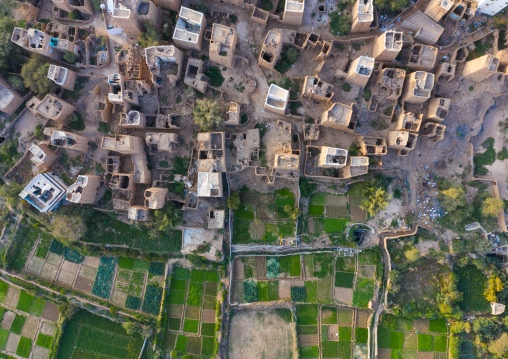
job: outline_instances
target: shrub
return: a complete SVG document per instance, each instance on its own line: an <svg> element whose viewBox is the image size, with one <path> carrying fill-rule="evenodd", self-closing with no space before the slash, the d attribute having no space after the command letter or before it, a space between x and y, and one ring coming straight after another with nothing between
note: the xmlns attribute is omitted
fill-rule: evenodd
<svg viewBox="0 0 508 359"><path fill-rule="evenodd" d="M352 88L350 84L346 82L342 84L341 87L344 92L350 92Z"/></svg>
<svg viewBox="0 0 508 359"><path fill-rule="evenodd" d="M221 73L221 70L216 66L212 66L207 69L204 73L209 79L209 82L211 86L216 87L221 87L225 79L224 78Z"/></svg>
<svg viewBox="0 0 508 359"><path fill-rule="evenodd" d="M78 57L74 53L70 52L66 52L62 57L63 61L64 61L70 64L74 64L77 61Z"/></svg>
<svg viewBox="0 0 508 359"><path fill-rule="evenodd" d="M68 14L68 18L72 20L81 20L81 14L79 10L74 10Z"/></svg>
<svg viewBox="0 0 508 359"><path fill-rule="evenodd" d="M286 73L293 65L293 64L297 62L300 54L299 54L298 50L292 47L289 47L288 49L282 52L281 57L279 61L275 66L274 68L282 74Z"/></svg>
<svg viewBox="0 0 508 359"><path fill-rule="evenodd" d="M209 131L215 129L219 129L223 127L224 120L222 114L219 109L217 102L210 99L205 99L201 100L197 100L195 106L193 110L193 114L195 122L203 131Z"/></svg>
<svg viewBox="0 0 508 359"><path fill-rule="evenodd" d="M352 22L352 17L343 13L336 11L329 15L330 19L329 26L330 31L333 35L346 36L349 34L351 28Z"/></svg>
<svg viewBox="0 0 508 359"><path fill-rule="evenodd" d="M104 133L109 133L110 131L110 124L105 122L100 121L98 127L98 131Z"/></svg>

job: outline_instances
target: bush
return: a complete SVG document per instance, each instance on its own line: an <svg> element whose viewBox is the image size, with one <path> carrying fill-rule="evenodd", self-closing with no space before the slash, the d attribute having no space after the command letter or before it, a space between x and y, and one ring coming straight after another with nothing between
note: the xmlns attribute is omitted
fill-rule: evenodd
<svg viewBox="0 0 508 359"><path fill-rule="evenodd" d="M336 11L329 15L330 19L329 26L330 32L334 35L345 36L349 35L351 29L352 21L352 17L343 13Z"/></svg>
<svg viewBox="0 0 508 359"><path fill-rule="evenodd" d="M193 110L194 119L196 124L204 131L209 131L222 128L224 121L223 116L219 109L217 102L210 99L205 99L201 100L197 100L195 106Z"/></svg>
<svg viewBox="0 0 508 359"><path fill-rule="evenodd" d="M68 14L68 18L72 20L81 20L81 14L79 10L74 10Z"/></svg>
<svg viewBox="0 0 508 359"><path fill-rule="evenodd" d="M203 73L209 78L209 82L211 86L216 87L221 87L225 79L224 78L221 73L221 70L216 66L211 66Z"/></svg>
<svg viewBox="0 0 508 359"><path fill-rule="evenodd" d="M78 57L78 56L71 52L65 52L62 58L63 60L64 61L70 64L74 64L77 61Z"/></svg>
<svg viewBox="0 0 508 359"><path fill-rule="evenodd" d="M110 131L110 124L100 121L98 127L98 131L104 133L109 133Z"/></svg>
<svg viewBox="0 0 508 359"><path fill-rule="evenodd" d="M305 198L310 197L310 196L315 189L316 191L316 189L318 185L316 183L312 182L306 177L300 177L299 182L300 191L301 197Z"/></svg>
<svg viewBox="0 0 508 359"><path fill-rule="evenodd" d="M409 0L374 0L374 5L384 14L388 13L391 14L398 12L402 10L409 5Z"/></svg>
<svg viewBox="0 0 508 359"><path fill-rule="evenodd" d="M342 84L341 87L344 92L350 92L352 88L350 84L346 82Z"/></svg>
<svg viewBox="0 0 508 359"><path fill-rule="evenodd" d="M289 47L288 49L282 52L281 57L279 61L275 66L275 70L276 70L282 74L286 73L293 65L295 63L296 63L299 57L299 53L298 50L292 47Z"/></svg>
<svg viewBox="0 0 508 359"><path fill-rule="evenodd" d="M269 11L273 9L273 5L271 1L272 0L262 0L260 6L261 9L267 11Z"/></svg>

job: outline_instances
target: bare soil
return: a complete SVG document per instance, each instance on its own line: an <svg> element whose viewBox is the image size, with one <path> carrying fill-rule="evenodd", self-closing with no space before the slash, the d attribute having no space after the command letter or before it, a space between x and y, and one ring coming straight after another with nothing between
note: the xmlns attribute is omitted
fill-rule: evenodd
<svg viewBox="0 0 508 359"><path fill-rule="evenodd" d="M55 322L57 322L59 318L58 306L55 304L51 302L47 302L47 303L42 316L45 319Z"/></svg>
<svg viewBox="0 0 508 359"><path fill-rule="evenodd" d="M269 312L243 312L234 314L231 323L230 336L228 346L229 357L232 359L257 359L261 358L272 359L283 359L295 357L294 327L287 323L277 315Z"/></svg>
<svg viewBox="0 0 508 359"><path fill-rule="evenodd" d="M22 336L33 340L37 332L37 330L39 326L39 320L33 317L28 317L25 322L23 327L21 333Z"/></svg>
<svg viewBox="0 0 508 359"><path fill-rule="evenodd" d="M78 275L74 284L74 288L76 288L78 290L85 291L83 292L91 293L93 286L94 281L93 281L81 276L82 275Z"/></svg>
<svg viewBox="0 0 508 359"><path fill-rule="evenodd" d="M353 289L337 287L334 287L334 296L335 300L339 302L339 303L352 304L353 296Z"/></svg>
<svg viewBox="0 0 508 359"><path fill-rule="evenodd" d="M357 310L356 317L356 325L357 327L366 328L368 327L368 320L371 314L369 311L361 310Z"/></svg>
<svg viewBox="0 0 508 359"><path fill-rule="evenodd" d="M16 287L10 286L9 285L4 302L4 306L11 308L16 308L18 301L20 293L20 289Z"/></svg>

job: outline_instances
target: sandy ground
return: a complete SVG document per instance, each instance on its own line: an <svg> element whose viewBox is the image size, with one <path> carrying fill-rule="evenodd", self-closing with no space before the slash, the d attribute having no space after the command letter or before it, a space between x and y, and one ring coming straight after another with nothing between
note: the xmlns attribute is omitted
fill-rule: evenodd
<svg viewBox="0 0 508 359"><path fill-rule="evenodd" d="M491 107L485 116L481 131L472 141L475 147L478 152L483 152L483 149L481 145L486 139L490 137L494 138L494 148L497 153L502 150L503 146L506 146L506 135L500 129L498 123L508 118L508 96L503 96L502 98L498 99L493 107ZM507 190L508 182L506 175L508 172L508 160L502 160L496 159L492 165L486 166L489 172L486 177L492 178L497 180L501 198L506 199L508 198L508 194Z"/></svg>
<svg viewBox="0 0 508 359"><path fill-rule="evenodd" d="M211 245L210 251L200 254L208 259L213 260L217 260L217 254L221 255L220 254L222 250L223 235L218 233L216 230L209 229L195 228L185 228L183 233L183 237L182 254L189 254L196 250L199 246L207 244Z"/></svg>
<svg viewBox="0 0 508 359"><path fill-rule="evenodd" d="M229 342L229 357L232 359L257 359L261 358L270 359L279 359L292 358L295 356L294 327L287 323L277 315L269 312L246 312L242 313L235 313L232 319Z"/></svg>

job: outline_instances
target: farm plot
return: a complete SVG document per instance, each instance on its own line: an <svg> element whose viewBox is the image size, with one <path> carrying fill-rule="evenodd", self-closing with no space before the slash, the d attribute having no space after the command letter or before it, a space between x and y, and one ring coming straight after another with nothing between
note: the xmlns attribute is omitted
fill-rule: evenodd
<svg viewBox="0 0 508 359"><path fill-rule="evenodd" d="M61 243L53 238L48 233L43 232L33 256L28 260L26 268L27 271L37 274L50 280L54 280L73 288L75 279L81 264L85 258L83 255L76 251L66 247ZM82 289L78 287L77 289Z"/></svg>
<svg viewBox="0 0 508 359"><path fill-rule="evenodd" d="M356 257L344 257L338 256L335 261L335 271L334 288L335 300L341 303L349 304L353 304L353 291L355 272L356 261Z"/></svg>
<svg viewBox="0 0 508 359"><path fill-rule="evenodd" d="M157 315L159 312L159 308L162 297L162 289L164 284L165 264L158 262L148 262L135 258L119 258L117 275L115 279L115 285L112 295L112 302L120 306L136 311L140 309L149 314ZM142 299L144 294L145 300Z"/></svg>
<svg viewBox="0 0 508 359"><path fill-rule="evenodd" d="M143 339L138 334L130 335L127 334L121 324L114 322L102 317L97 316L85 310L81 310L68 321L61 339L57 359L101 358L137 359L143 344Z"/></svg>
<svg viewBox="0 0 508 359"><path fill-rule="evenodd" d="M294 349L295 345L294 340L292 320L292 312L288 309L278 309L271 311L240 312L232 314L230 336L228 346L229 359L253 359L264 358L269 359L292 358L296 356Z"/></svg>
<svg viewBox="0 0 508 359"><path fill-rule="evenodd" d="M279 300L290 300L294 302L313 303L331 303L332 272L334 253L316 253L312 254L279 256L262 256L236 257L234 264L234 279L232 293L232 302L237 303L264 302Z"/></svg>
<svg viewBox="0 0 508 359"><path fill-rule="evenodd" d="M184 353L207 356L215 355L217 349L216 332L218 328L217 322L218 295L220 282L217 272L213 270L190 269L178 267L174 267L172 275L171 287L168 299L168 330L165 338L164 347L169 353L173 350Z"/></svg>
<svg viewBox="0 0 508 359"><path fill-rule="evenodd" d="M475 311L479 312L488 313L490 310L489 302L485 299L484 292L486 287L487 279L485 275L474 265L469 265L462 267L456 267L455 272L458 276L458 281L457 286L459 291L463 293L463 298L459 305L460 309L467 312Z"/></svg>
<svg viewBox="0 0 508 359"><path fill-rule="evenodd" d="M366 328L355 328L355 323L353 319L354 311L346 308L331 306L301 305L296 308L297 324L297 331L299 351L301 358L337 358L349 359L352 355L355 342L355 336L359 337L356 341L359 350L364 351L366 347L368 333ZM360 329L360 331L355 332L355 329Z"/></svg>
<svg viewBox="0 0 508 359"><path fill-rule="evenodd" d="M50 318L44 314L47 308L53 307L57 308L55 304L34 296L17 287L9 285L2 281L0 286L2 291L6 293L6 300L0 307L0 350L18 357L27 358L31 356L35 358L48 358L49 354L49 349L53 341L56 328L56 321L58 321L58 316Z"/></svg>
<svg viewBox="0 0 508 359"><path fill-rule="evenodd" d="M81 241L92 243L99 243L105 245L126 245L131 248L136 248L145 252L160 253L177 252L181 250L182 242L182 231L178 230L170 230L169 232L161 233L154 237L149 234L149 228L143 226L139 227L121 222L106 214L95 211L93 217L87 223L87 233Z"/></svg>
<svg viewBox="0 0 508 359"><path fill-rule="evenodd" d="M289 215L283 207L288 206L293 207L295 203L294 194L288 189L281 189L272 194L259 194L255 192L243 192L241 195L241 203L239 209L235 211L235 216L233 232L233 243L239 243L262 242L271 243L283 238L294 236L295 230L295 223L289 219Z"/></svg>
<svg viewBox="0 0 508 359"><path fill-rule="evenodd" d="M363 186L362 182L357 182L352 184L351 184L348 191L349 205L350 210L351 214L351 220L354 222L365 222L368 218L367 211L361 208L363 199L362 193L363 191Z"/></svg>
<svg viewBox="0 0 508 359"><path fill-rule="evenodd" d="M378 330L378 348L390 351L392 357L436 358L447 357L448 339L446 320L442 319L430 320L430 327L428 319L424 321L420 319L411 321L406 319L388 316L383 318Z"/></svg>
<svg viewBox="0 0 508 359"><path fill-rule="evenodd" d="M323 233L329 234L334 233L343 232L346 228L349 220L347 200L346 196L341 196L323 193L316 193L311 198L308 213L305 214L304 221L304 228L307 228L306 232L311 235L317 236Z"/></svg>

